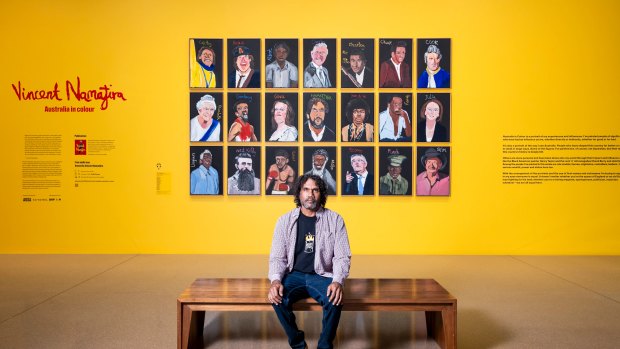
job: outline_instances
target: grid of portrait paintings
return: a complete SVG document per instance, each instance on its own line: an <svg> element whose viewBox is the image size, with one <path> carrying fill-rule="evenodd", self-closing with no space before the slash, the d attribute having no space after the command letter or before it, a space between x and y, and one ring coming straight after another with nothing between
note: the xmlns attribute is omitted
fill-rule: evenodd
<svg viewBox="0 0 620 349"><path fill-rule="evenodd" d="M323 179L331 196L450 196L451 119L451 38L368 38L364 39L296 38L191 38L189 42L189 171L191 195L291 195L299 174L312 173Z"/></svg>

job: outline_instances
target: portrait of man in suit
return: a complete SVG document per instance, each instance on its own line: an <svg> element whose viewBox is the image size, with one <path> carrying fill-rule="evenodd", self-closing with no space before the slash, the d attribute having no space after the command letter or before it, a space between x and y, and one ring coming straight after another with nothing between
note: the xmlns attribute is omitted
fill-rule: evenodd
<svg viewBox="0 0 620 349"><path fill-rule="evenodd" d="M342 88L372 88L374 75L372 70L367 67L367 59L364 50L360 49L352 49L349 53L348 58L349 66L342 65Z"/></svg>
<svg viewBox="0 0 620 349"><path fill-rule="evenodd" d="M324 65L329 53L328 45L322 41L317 41L314 45L310 53L311 57L311 61L305 69L304 72L304 87L311 88L326 88L333 87L329 77L328 69Z"/></svg>
<svg viewBox="0 0 620 349"><path fill-rule="evenodd" d="M381 63L379 74L379 87L384 88L407 88L412 87L411 72L409 64L405 60L407 52L407 42L403 40L393 40L390 49L390 58L387 60Z"/></svg>
<svg viewBox="0 0 620 349"><path fill-rule="evenodd" d="M364 154L360 153L354 153L350 155L350 163L352 171L348 170L346 171L345 176L344 190L343 195L374 195L374 179L373 174L369 172L369 164Z"/></svg>

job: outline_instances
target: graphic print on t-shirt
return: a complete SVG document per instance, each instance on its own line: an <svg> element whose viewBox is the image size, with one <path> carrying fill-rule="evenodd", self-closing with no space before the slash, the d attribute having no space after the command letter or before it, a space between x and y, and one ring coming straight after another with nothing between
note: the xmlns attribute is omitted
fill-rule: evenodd
<svg viewBox="0 0 620 349"><path fill-rule="evenodd" d="M314 235L313 235L310 233L306 233L305 238L305 242L304 253L314 253Z"/></svg>

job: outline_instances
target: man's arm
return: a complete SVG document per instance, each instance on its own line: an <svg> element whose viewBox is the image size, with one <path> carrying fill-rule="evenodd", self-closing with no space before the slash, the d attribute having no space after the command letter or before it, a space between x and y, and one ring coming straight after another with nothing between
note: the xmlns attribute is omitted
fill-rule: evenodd
<svg viewBox="0 0 620 349"><path fill-rule="evenodd" d="M388 77L388 72L389 66L383 62L382 62L380 66L379 86L380 87L385 87Z"/></svg>
<svg viewBox="0 0 620 349"><path fill-rule="evenodd" d="M198 179L196 174L192 170L190 177L190 193L193 194L195 193L195 189L197 184Z"/></svg>
<svg viewBox="0 0 620 349"><path fill-rule="evenodd" d="M289 188L292 188L293 185L295 180L295 170L291 167L289 165L288 172L288 176L286 182L289 186Z"/></svg>
<svg viewBox="0 0 620 349"><path fill-rule="evenodd" d="M297 88L298 86L298 81L299 79L298 74L298 70L296 66L291 64L291 68L290 81L291 88Z"/></svg>
<svg viewBox="0 0 620 349"><path fill-rule="evenodd" d="M257 141L257 138L254 132L254 128L252 125L251 128L252 133L251 140L253 141Z"/></svg>
<svg viewBox="0 0 620 349"><path fill-rule="evenodd" d="M228 141L232 141L240 131L241 125L236 122L234 122L231 127L229 131L228 137Z"/></svg>
<svg viewBox="0 0 620 349"><path fill-rule="evenodd" d="M268 276L271 282L277 281L281 281L286 271L288 261L285 241L287 237L286 220L287 214L278 219L274 231L269 261L269 271Z"/></svg>
<svg viewBox="0 0 620 349"><path fill-rule="evenodd" d="M274 165L271 165L268 171L268 174L267 179L265 183L265 188L266 192L268 192L273 188L269 188L274 180L278 178L278 172L277 165L273 164Z"/></svg>
<svg viewBox="0 0 620 349"><path fill-rule="evenodd" d="M265 69L266 75L265 79L266 81L266 87L268 88L272 88L273 86L273 71L274 71L273 67L268 64Z"/></svg>
<svg viewBox="0 0 620 349"><path fill-rule="evenodd" d="M311 87L309 88L315 87L314 85L313 78L316 73L315 69L309 65L304 71L304 87Z"/></svg>
<svg viewBox="0 0 620 349"><path fill-rule="evenodd" d="M215 174L215 192L217 195L219 192L219 178L217 170L215 170L212 166L211 168Z"/></svg>
<svg viewBox="0 0 620 349"><path fill-rule="evenodd" d="M332 282L328 287L326 295L331 303L337 306L342 304L344 292L344 280L349 276L351 253L346 229L344 221L339 214L336 221L334 256L332 260L333 268L333 273Z"/></svg>
<svg viewBox="0 0 620 349"><path fill-rule="evenodd" d="M412 135L412 131L411 122L408 113L403 108L402 110L402 115L404 119L405 123L405 131L406 137L411 137Z"/></svg>
<svg viewBox="0 0 620 349"><path fill-rule="evenodd" d="M344 280L348 277L350 268L351 254L347 231L343 218L338 215L336 226L335 237L334 256L332 260L333 266L333 281L338 283L344 286Z"/></svg>

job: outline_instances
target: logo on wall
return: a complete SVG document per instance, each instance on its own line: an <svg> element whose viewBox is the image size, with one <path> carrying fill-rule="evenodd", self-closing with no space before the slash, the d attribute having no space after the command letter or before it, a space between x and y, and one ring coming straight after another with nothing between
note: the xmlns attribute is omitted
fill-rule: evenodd
<svg viewBox="0 0 620 349"><path fill-rule="evenodd" d="M75 155L86 155L87 153L87 141L85 140L74 140L74 147Z"/></svg>

